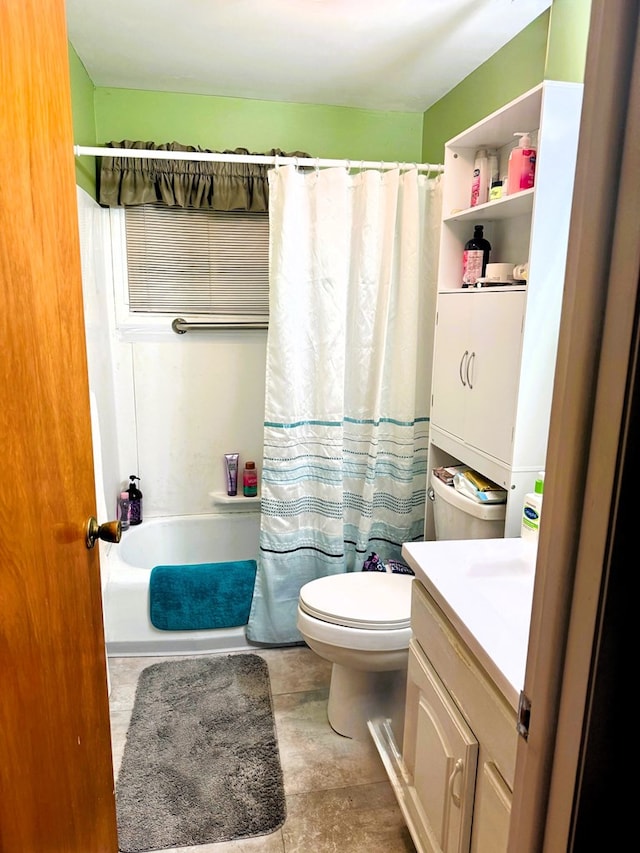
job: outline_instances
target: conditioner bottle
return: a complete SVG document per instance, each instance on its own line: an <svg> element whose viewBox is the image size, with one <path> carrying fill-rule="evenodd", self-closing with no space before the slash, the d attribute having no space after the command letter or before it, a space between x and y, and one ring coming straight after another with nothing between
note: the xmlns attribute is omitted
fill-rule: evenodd
<svg viewBox="0 0 640 853"><path fill-rule="evenodd" d="M489 154L486 148L482 148L477 150L475 157L472 181L470 207L486 203L488 200L488 190L491 179Z"/></svg>

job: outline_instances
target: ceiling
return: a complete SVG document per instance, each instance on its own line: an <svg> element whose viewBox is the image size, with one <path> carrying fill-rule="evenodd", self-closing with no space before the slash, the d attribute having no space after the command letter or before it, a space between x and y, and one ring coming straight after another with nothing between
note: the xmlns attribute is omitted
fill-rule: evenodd
<svg viewBox="0 0 640 853"><path fill-rule="evenodd" d="M511 39L551 5L552 0L66 0L69 39L96 87L124 88L396 111L423 112Z"/></svg>

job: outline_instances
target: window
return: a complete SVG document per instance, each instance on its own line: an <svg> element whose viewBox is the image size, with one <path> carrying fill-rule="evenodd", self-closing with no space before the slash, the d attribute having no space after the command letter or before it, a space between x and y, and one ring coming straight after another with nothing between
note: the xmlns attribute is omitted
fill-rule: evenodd
<svg viewBox="0 0 640 853"><path fill-rule="evenodd" d="M124 212L128 309L129 315L168 315L184 317L194 315L222 323L233 321L268 322L269 213L230 212L168 207L161 205L141 205L126 208Z"/></svg>

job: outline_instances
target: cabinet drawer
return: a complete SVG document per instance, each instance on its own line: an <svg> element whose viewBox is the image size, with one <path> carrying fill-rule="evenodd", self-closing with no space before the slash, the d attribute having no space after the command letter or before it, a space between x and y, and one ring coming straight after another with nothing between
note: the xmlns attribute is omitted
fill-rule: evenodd
<svg viewBox="0 0 640 853"><path fill-rule="evenodd" d="M418 580L414 580L412 587L411 622L414 638L438 674L479 741L483 746L510 788L513 788L517 747L516 712L510 705L437 605Z"/></svg>

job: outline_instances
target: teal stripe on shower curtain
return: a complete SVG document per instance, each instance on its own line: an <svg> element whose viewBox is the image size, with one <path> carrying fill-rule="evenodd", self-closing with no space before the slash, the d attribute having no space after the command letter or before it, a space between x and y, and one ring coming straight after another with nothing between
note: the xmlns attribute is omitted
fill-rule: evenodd
<svg viewBox="0 0 640 853"><path fill-rule="evenodd" d="M435 291L435 223L439 221L439 183L411 173L369 171L353 177L344 169L331 169L304 175L289 166L270 172L270 318L267 354L260 546L257 579L247 633L251 641L274 644L301 642L296 622L298 594L302 584L322 576L360 569L371 550L386 558L400 558L402 542L422 539L426 496L430 365L431 290Z"/></svg>

